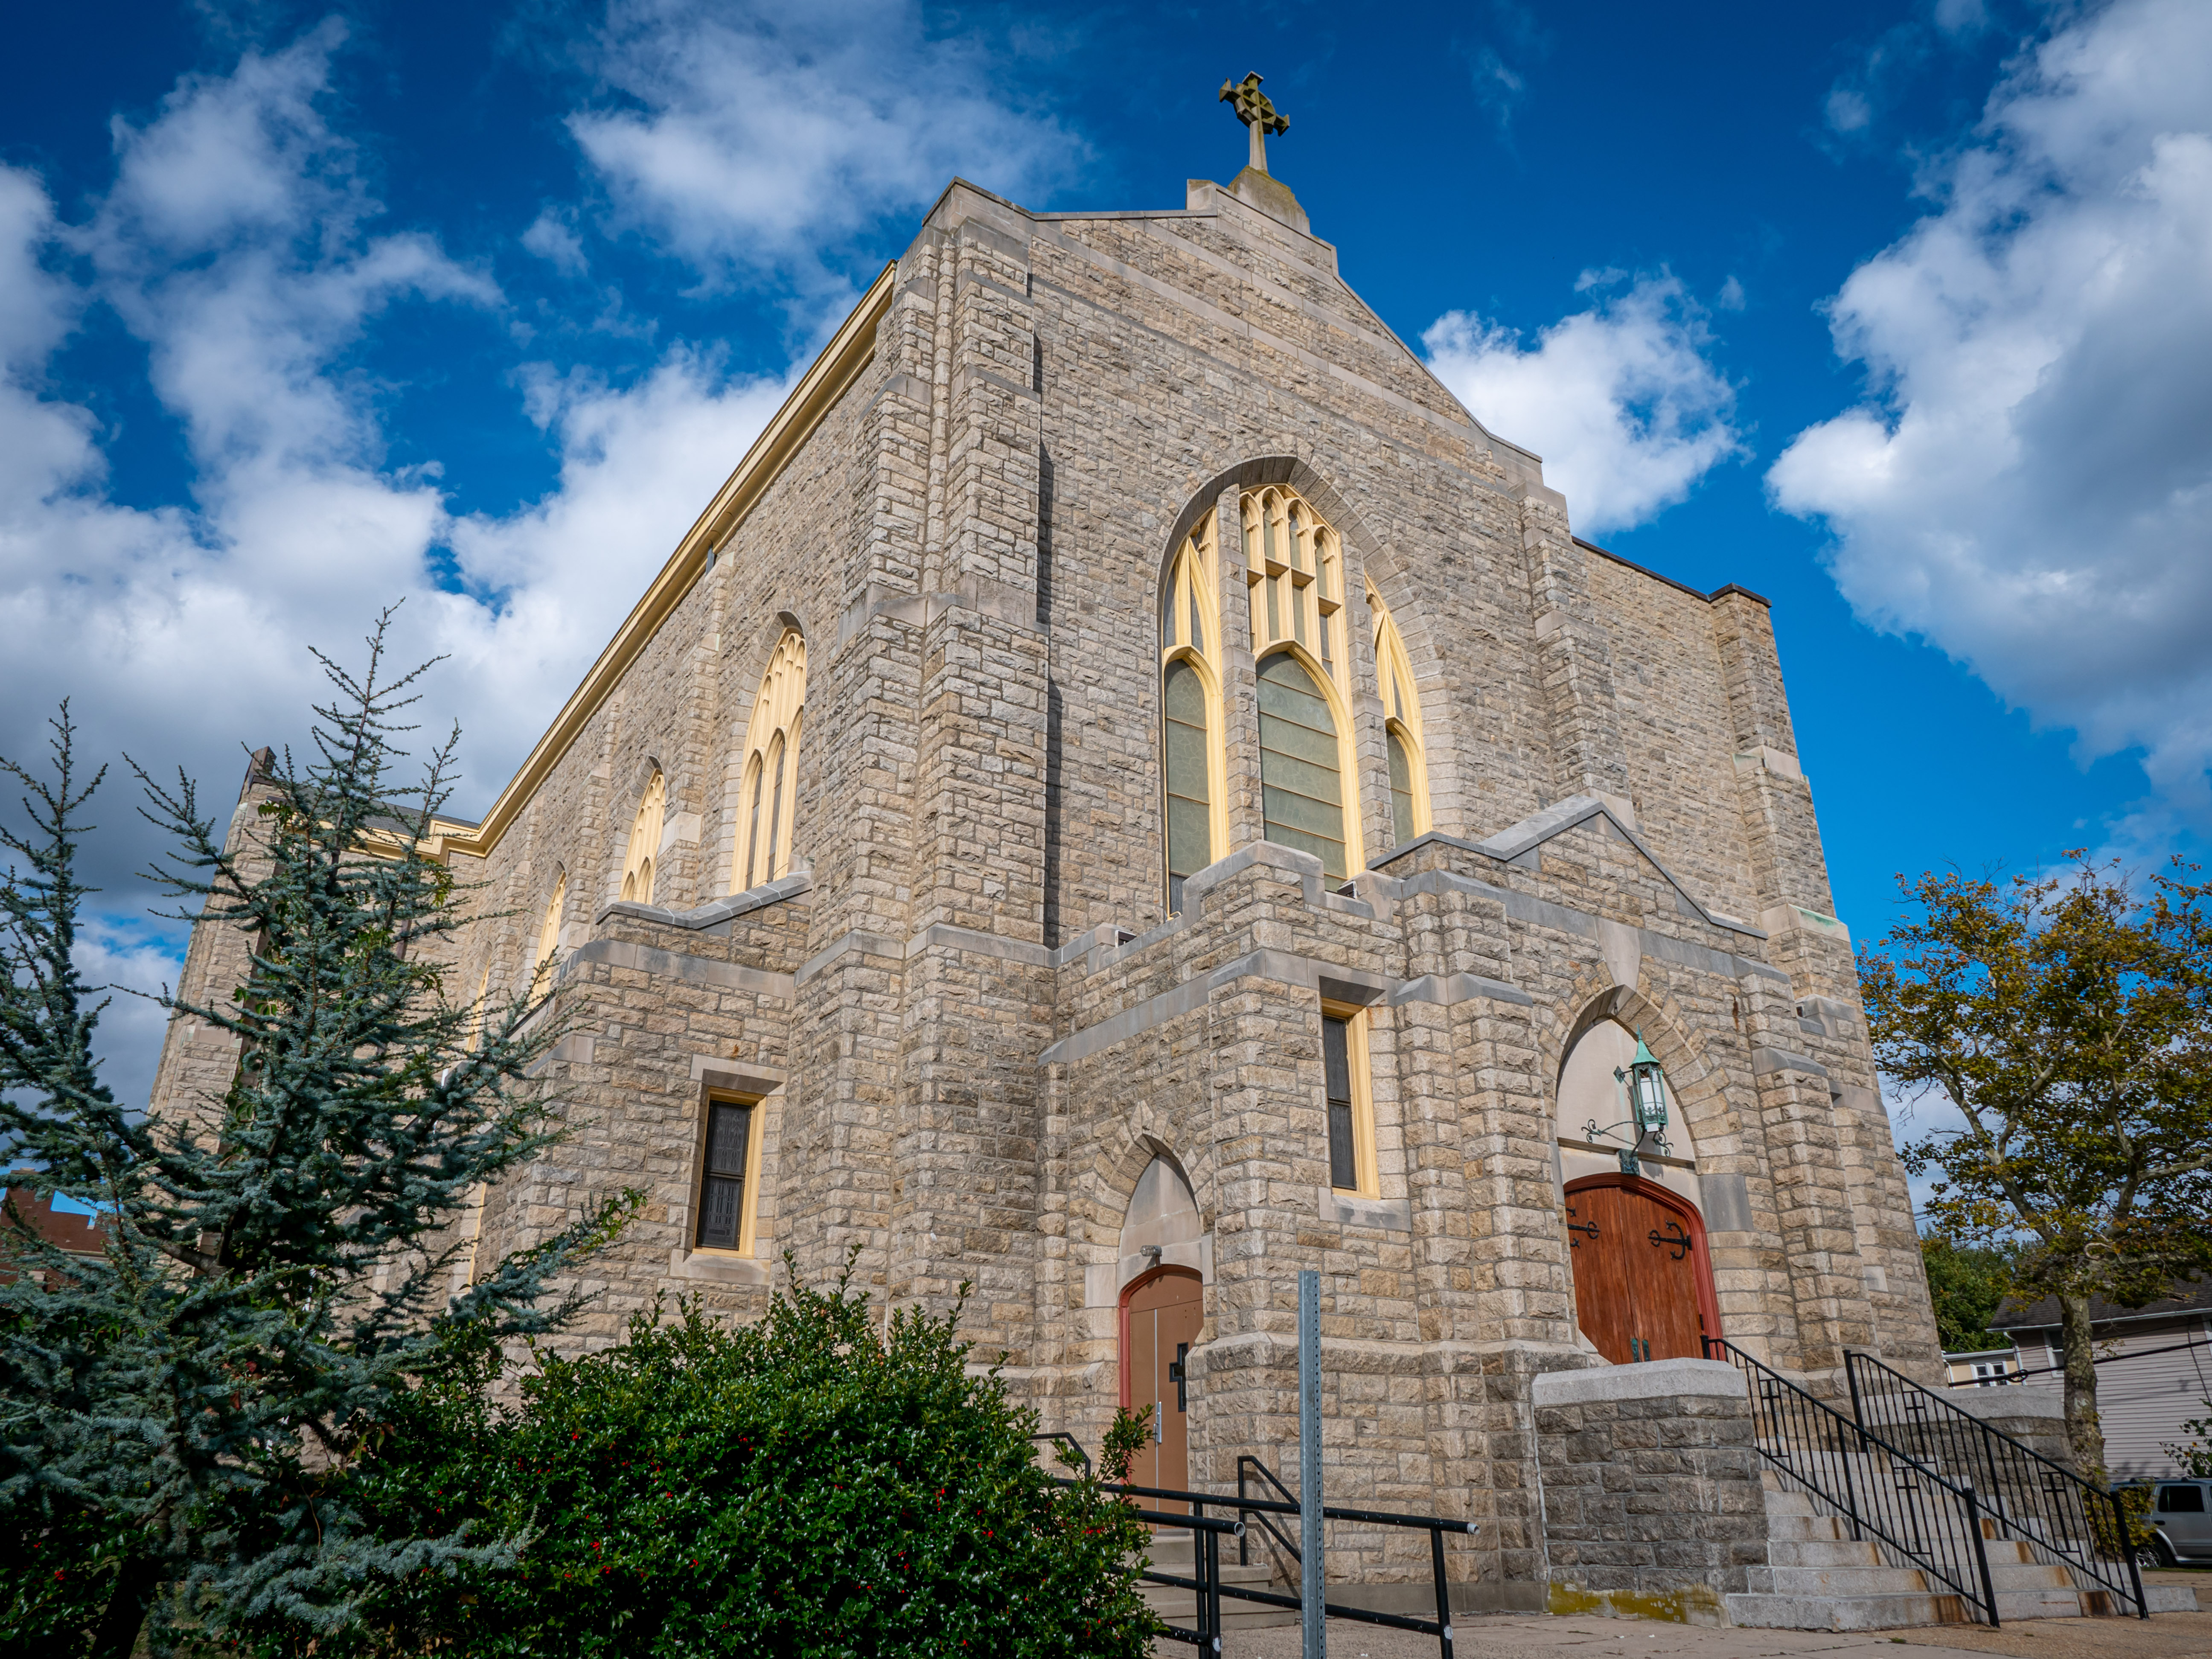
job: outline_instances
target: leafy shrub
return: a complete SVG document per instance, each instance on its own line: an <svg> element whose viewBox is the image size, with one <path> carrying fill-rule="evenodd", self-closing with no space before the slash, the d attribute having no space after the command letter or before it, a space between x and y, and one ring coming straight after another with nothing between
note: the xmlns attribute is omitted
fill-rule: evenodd
<svg viewBox="0 0 2212 1659"><path fill-rule="evenodd" d="M362 1604L363 1624L339 1640L319 1638L317 1655L455 1650L482 1656L1142 1656L1155 1625L1133 1590L1145 1529L1091 1480L1055 1486L1036 1458L1033 1413L1009 1403L996 1374L973 1374L953 1321L908 1311L884 1323L849 1287L850 1268L832 1291L779 1293L759 1323L731 1328L686 1302L633 1318L625 1345L571 1360L538 1354L513 1408L487 1407L483 1390L448 1384L427 1391L348 1479L346 1500L403 1537L471 1520L481 1535L519 1540L510 1565L432 1565L381 1584ZM1121 1470L1143 1433L1143 1419L1126 1414L1108 1440L1109 1470ZM304 1651L306 1631L240 1630L262 1652Z"/></svg>

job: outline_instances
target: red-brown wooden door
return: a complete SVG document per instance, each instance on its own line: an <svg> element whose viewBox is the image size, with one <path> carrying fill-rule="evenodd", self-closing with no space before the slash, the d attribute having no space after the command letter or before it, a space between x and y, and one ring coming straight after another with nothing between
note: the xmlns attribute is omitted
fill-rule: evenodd
<svg viewBox="0 0 2212 1659"><path fill-rule="evenodd" d="M1694 1207L1636 1177L1600 1176L1568 1189L1565 1216L1580 1328L1603 1356L1616 1364L1673 1358L1703 1358L1703 1335L1719 1334L1704 1232Z"/></svg>
<svg viewBox="0 0 2212 1659"><path fill-rule="evenodd" d="M1122 1381L1123 1403L1134 1409L1153 1407L1152 1435L1132 1464L1132 1484L1188 1491L1188 1388L1175 1372L1197 1342L1202 1319L1202 1286L1198 1276L1176 1269L1166 1269L1141 1282L1128 1296L1124 1304Z"/></svg>

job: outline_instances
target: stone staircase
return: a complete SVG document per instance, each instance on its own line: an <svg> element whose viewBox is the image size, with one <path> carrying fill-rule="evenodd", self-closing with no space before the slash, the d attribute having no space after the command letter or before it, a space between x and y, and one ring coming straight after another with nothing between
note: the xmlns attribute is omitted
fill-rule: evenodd
<svg viewBox="0 0 2212 1659"><path fill-rule="evenodd" d="M1741 1626L1844 1631L1966 1622L1972 1615L1960 1596L1930 1583L1920 1570L1892 1565L1874 1541L1851 1540L1849 1527L1802 1490L1786 1486L1770 1470L1763 1479L1769 1526L1769 1566L1749 1570L1750 1589L1723 1598L1729 1621Z"/></svg>
<svg viewBox="0 0 2212 1659"><path fill-rule="evenodd" d="M1194 1537L1188 1529L1156 1528L1148 1558L1156 1571L1196 1577ZM1224 1632L1297 1625L1300 1617L1295 1609L1278 1608L1224 1596L1220 1603ZM1184 1628L1196 1627L1196 1592L1184 1588L1140 1582L1139 1588L1146 1606L1164 1621ZM1220 1582L1229 1586L1295 1594L1294 1589L1270 1583L1271 1569L1261 1561L1238 1566L1234 1540L1224 1540L1220 1549Z"/></svg>
<svg viewBox="0 0 2212 1659"><path fill-rule="evenodd" d="M1851 1540L1850 1525L1801 1488L1769 1469L1762 1474L1769 1525L1769 1565L1750 1570L1748 1590L1724 1598L1730 1622L1744 1626L1845 1631L1969 1622L1974 1616L1966 1600L1917 1568L1895 1565L1889 1553L1870 1540ZM2028 1541L2005 1535L1999 1522L1984 1517L1981 1525L1999 1621L2111 1615L2124 1609L2101 1588L2082 1589L2066 1567L2039 1559ZM2196 1593L2186 1587L2145 1587L2153 1612L2196 1610ZM1864 1493L1883 1475L1870 1460L1852 1459L1856 1489ZM1949 1552L1951 1559L1971 1561L1971 1551L1963 1547Z"/></svg>

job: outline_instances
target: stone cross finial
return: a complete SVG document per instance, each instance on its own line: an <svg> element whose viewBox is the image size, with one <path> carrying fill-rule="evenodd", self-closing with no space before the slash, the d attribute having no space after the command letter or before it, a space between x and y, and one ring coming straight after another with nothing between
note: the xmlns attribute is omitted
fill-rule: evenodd
<svg viewBox="0 0 2212 1659"><path fill-rule="evenodd" d="M1271 101L1260 89L1263 76L1249 72L1242 82L1224 82L1219 94L1219 100L1231 102L1238 118L1247 125L1250 137L1249 167L1263 174L1267 172L1265 149L1265 135L1287 133L1289 120L1279 113Z"/></svg>

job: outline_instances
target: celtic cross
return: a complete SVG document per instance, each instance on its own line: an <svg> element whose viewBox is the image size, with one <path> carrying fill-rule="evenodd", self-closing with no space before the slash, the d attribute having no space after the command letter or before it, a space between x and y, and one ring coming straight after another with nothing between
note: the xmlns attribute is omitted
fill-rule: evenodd
<svg viewBox="0 0 2212 1659"><path fill-rule="evenodd" d="M1250 137L1249 167L1263 174L1267 173L1264 135L1287 133L1289 120L1277 112L1271 100L1260 89L1263 77L1255 72L1249 73L1242 82L1224 82L1218 100L1231 102L1239 119L1247 125Z"/></svg>

